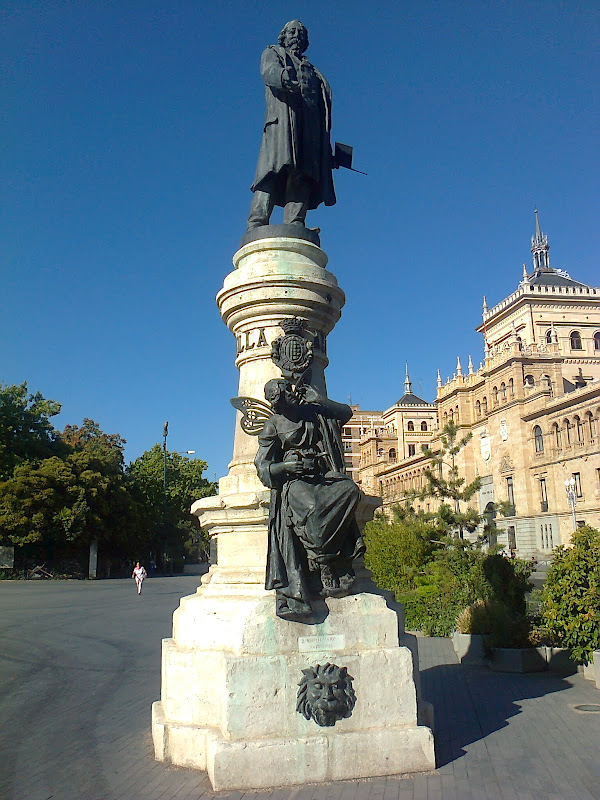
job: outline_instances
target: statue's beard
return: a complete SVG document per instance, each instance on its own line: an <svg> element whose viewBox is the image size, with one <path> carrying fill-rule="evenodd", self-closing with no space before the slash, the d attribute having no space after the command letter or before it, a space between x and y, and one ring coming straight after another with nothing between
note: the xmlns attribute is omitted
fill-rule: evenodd
<svg viewBox="0 0 600 800"><path fill-rule="evenodd" d="M302 54L302 45L299 39L291 39L287 45L287 49L294 55L298 57Z"/></svg>

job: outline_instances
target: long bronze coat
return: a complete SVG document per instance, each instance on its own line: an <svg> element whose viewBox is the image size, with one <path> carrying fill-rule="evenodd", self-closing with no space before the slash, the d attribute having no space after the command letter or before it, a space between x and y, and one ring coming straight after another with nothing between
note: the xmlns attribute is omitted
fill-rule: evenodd
<svg viewBox="0 0 600 800"><path fill-rule="evenodd" d="M299 59L307 91L292 92L285 89L282 83L283 70L287 68L294 69L298 66L282 46L273 45L266 48L262 55L260 69L265 85L266 117L255 177L251 189L269 192L275 205L284 206L288 200L286 196L286 184L290 170L298 173L312 184L308 208L314 210L321 202L328 206L335 204L336 200L332 176L332 155L330 139L331 119L331 90L327 81L304 56Z"/></svg>

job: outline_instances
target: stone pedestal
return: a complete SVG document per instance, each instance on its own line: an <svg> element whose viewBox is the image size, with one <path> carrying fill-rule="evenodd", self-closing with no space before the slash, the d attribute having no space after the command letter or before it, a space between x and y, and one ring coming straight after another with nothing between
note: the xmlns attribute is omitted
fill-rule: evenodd
<svg viewBox="0 0 600 800"><path fill-rule="evenodd" d="M416 640L405 635L402 608L376 589L364 571L358 575L354 595L318 602L310 622L288 622L275 616L275 592L264 590L270 492L259 482L253 462L257 447L257 438L244 433L236 420L233 456L228 475L219 481L219 495L197 501L191 510L217 542L217 560L195 595L183 598L173 618L173 637L163 641L161 700L153 705L152 726L156 758L208 771L214 789L250 789L434 769L434 750L427 709L419 703ZM282 334L279 324L285 317L302 317L313 337L312 383L325 392L326 338L339 318L345 297L327 266L327 255L310 241L272 237L248 243L234 255L235 271L227 276L217 300L223 319L236 337L239 395L262 399L265 381L280 375L270 357L272 342ZM348 669L357 699L351 715L330 727L321 727L296 711L296 697L304 669L329 662ZM356 514L360 525L370 518L381 500L365 496Z"/></svg>

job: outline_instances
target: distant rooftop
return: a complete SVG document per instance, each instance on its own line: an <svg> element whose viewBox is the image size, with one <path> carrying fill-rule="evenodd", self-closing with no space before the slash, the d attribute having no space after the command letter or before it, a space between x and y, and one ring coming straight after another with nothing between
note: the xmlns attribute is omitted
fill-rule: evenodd
<svg viewBox="0 0 600 800"><path fill-rule="evenodd" d="M428 402L420 398L411 392L409 392L404 394L395 404L401 406L406 405L432 405Z"/></svg>
<svg viewBox="0 0 600 800"><path fill-rule="evenodd" d="M575 280L570 277L567 272L549 267L535 269L532 274L527 276L527 281L530 285L551 286L579 287L584 288L592 288L585 284Z"/></svg>

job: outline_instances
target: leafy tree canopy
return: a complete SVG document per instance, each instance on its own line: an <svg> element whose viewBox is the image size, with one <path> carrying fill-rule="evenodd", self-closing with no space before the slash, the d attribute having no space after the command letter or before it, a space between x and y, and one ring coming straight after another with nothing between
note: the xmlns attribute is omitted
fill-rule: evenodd
<svg viewBox="0 0 600 800"><path fill-rule="evenodd" d="M29 393L26 382L19 385L0 385L0 480L5 480L11 477L16 466L28 461L36 461L57 454L58 434L50 421L51 417L60 413L61 407L60 403L45 399L40 392Z"/></svg>
<svg viewBox="0 0 600 800"><path fill-rule="evenodd" d="M132 503L125 486L123 470L123 441L120 436L104 434L93 420L85 419L81 427L69 426L57 437L63 457L54 456L37 461L27 461L17 465L13 471L12 477L0 484L0 525L5 535L13 544L20 545L40 542L55 545L76 541L88 543L93 539L115 544L127 537L134 516Z"/></svg>
<svg viewBox="0 0 600 800"><path fill-rule="evenodd" d="M156 542L156 551L168 541L171 549L183 554L183 546L186 541L199 535L198 522L190 515L190 507L196 500L216 493L216 485L202 476L208 464L200 459L192 459L175 452L166 451L166 494L164 489L165 465L165 452L158 443L129 465L126 471L130 489L139 508L140 518L149 534L153 536Z"/></svg>
<svg viewBox="0 0 600 800"><path fill-rule="evenodd" d="M542 622L551 640L560 645L570 649L574 659L582 664L591 662L594 650L600 649L600 532L586 525L573 533L569 547L562 546L555 548L542 597Z"/></svg>

